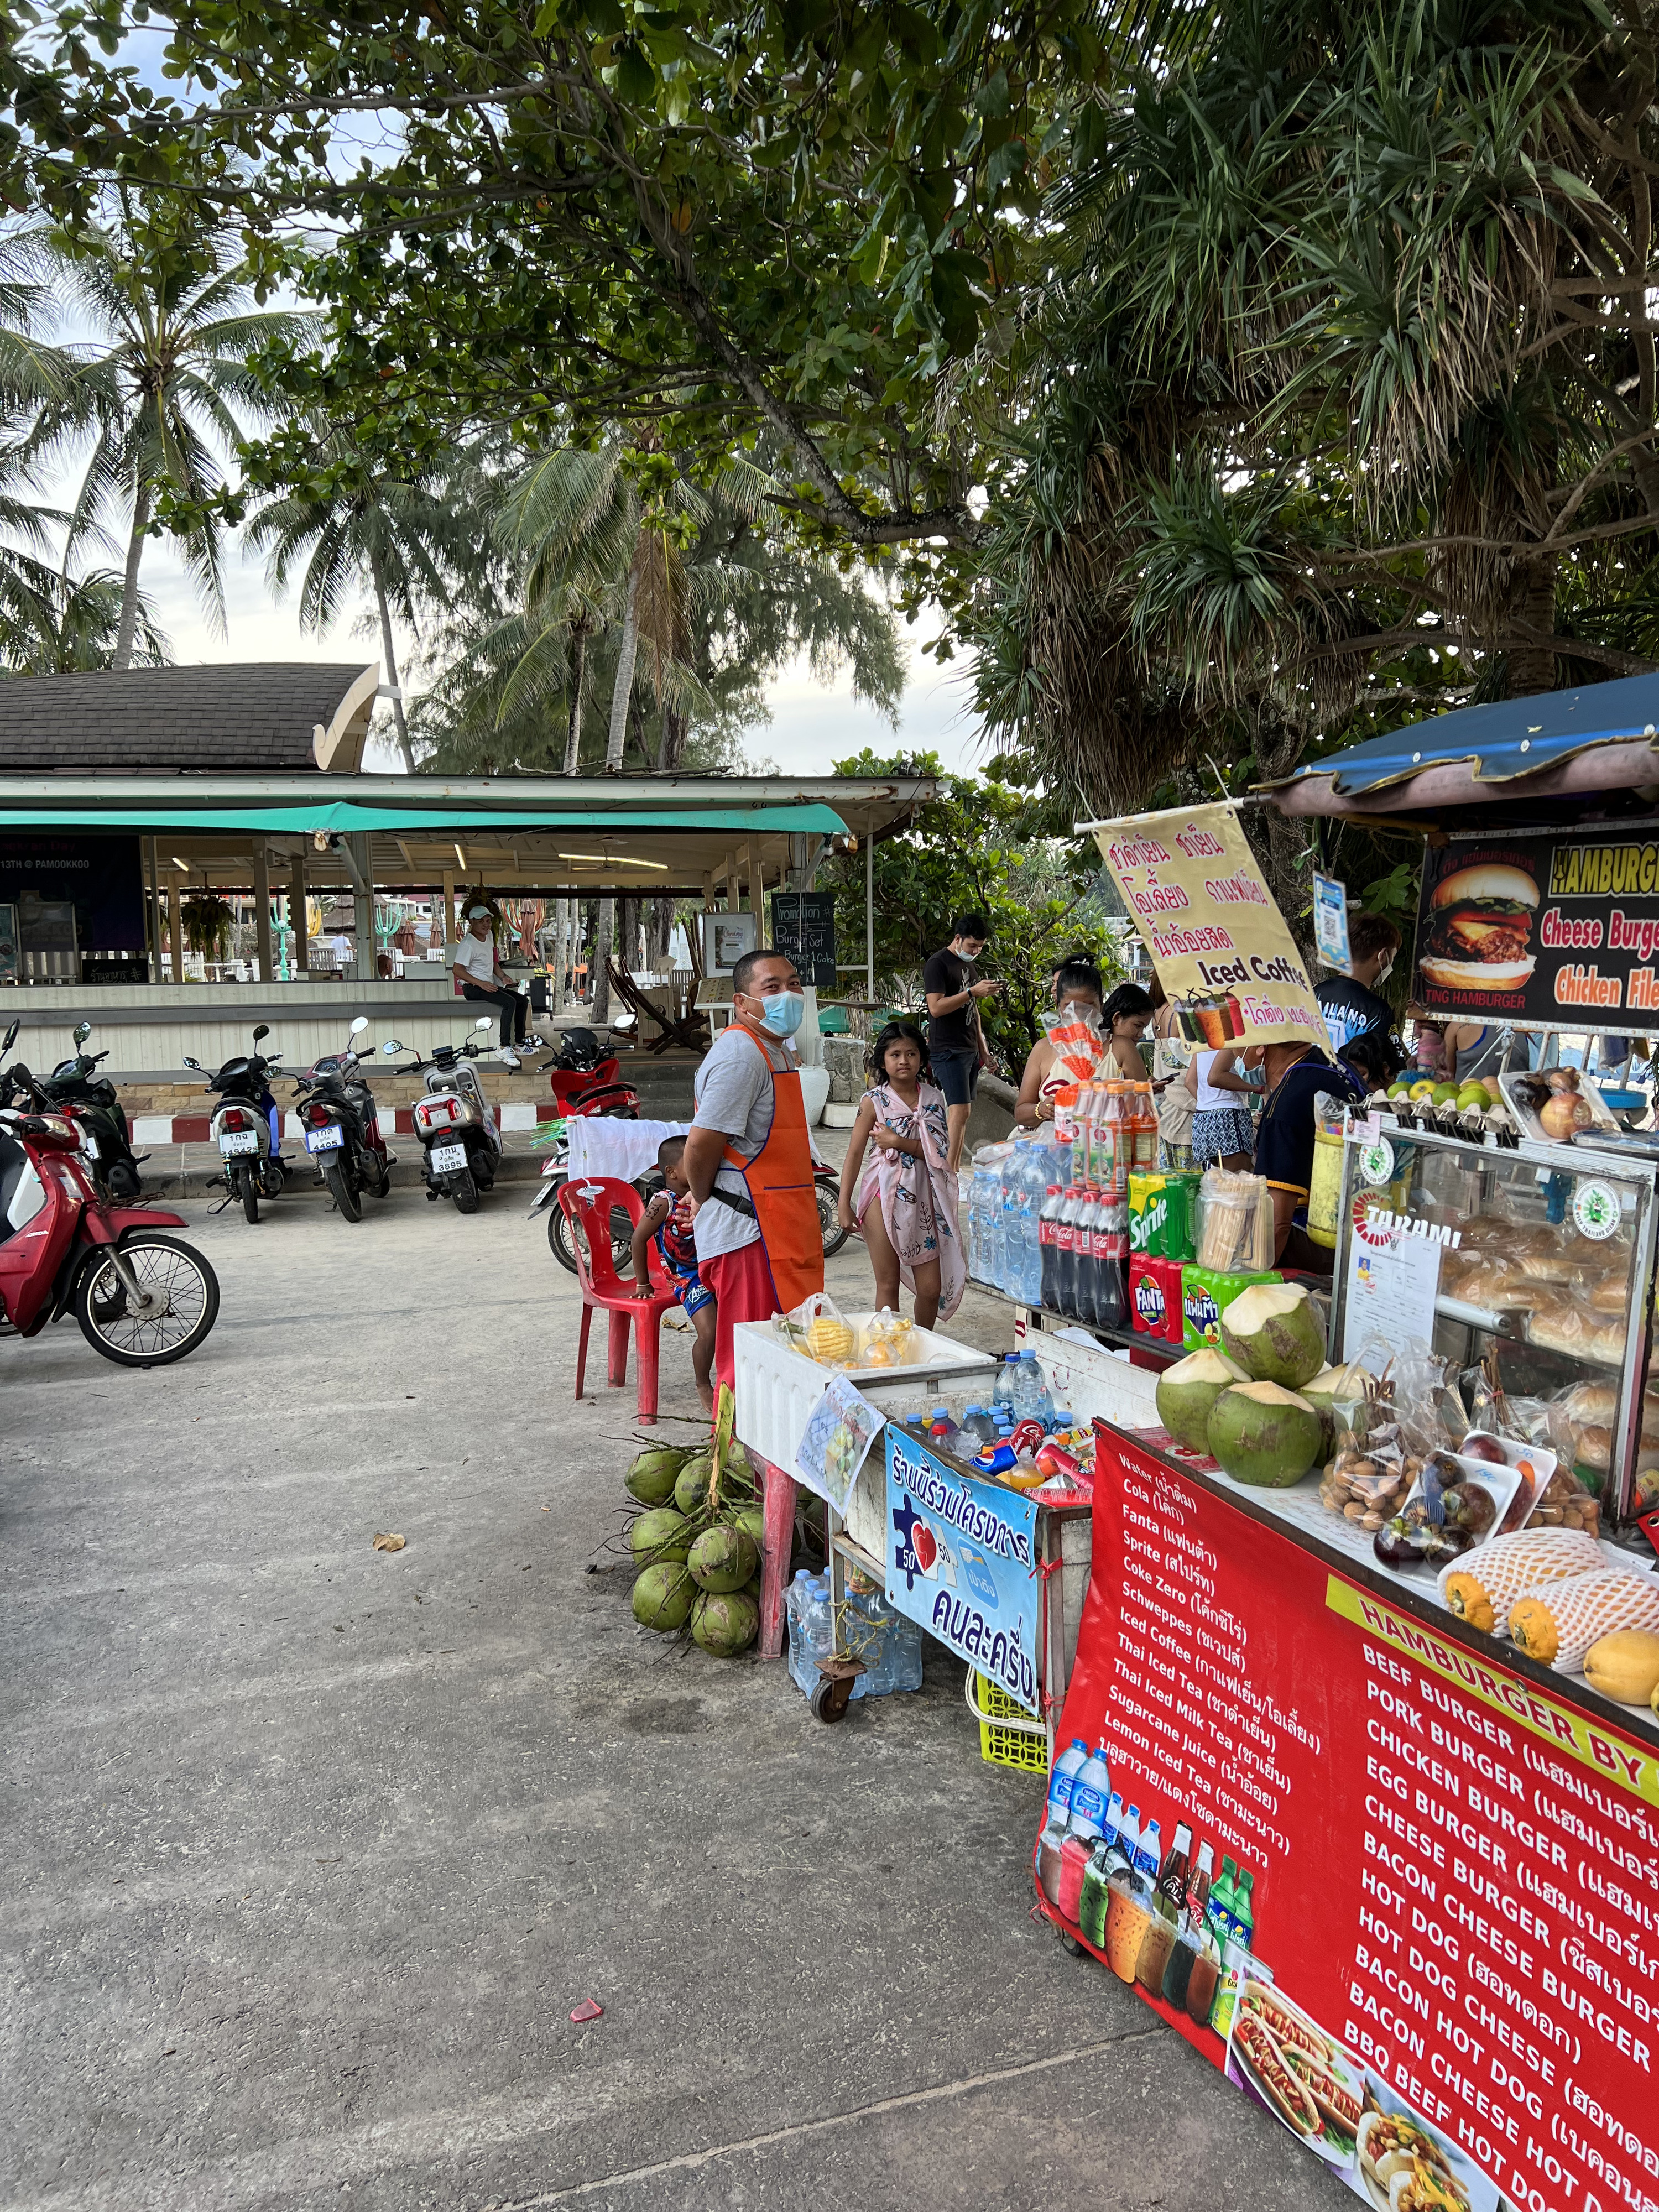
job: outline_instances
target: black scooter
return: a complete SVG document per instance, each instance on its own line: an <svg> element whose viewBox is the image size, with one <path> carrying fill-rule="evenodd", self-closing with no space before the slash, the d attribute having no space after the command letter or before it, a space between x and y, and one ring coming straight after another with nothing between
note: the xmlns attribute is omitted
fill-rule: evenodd
<svg viewBox="0 0 1659 2212"><path fill-rule="evenodd" d="M368 1084L362 1079L356 1042L368 1028L368 1018L359 1016L350 1024L350 1042L340 1053L320 1059L305 1078L297 1079L296 1109L308 1152L330 1190L337 1213L349 1223L362 1220L362 1194L366 1188L382 1200L391 1193L390 1166L394 1164L380 1129L376 1103Z"/></svg>
<svg viewBox="0 0 1659 2212"><path fill-rule="evenodd" d="M207 1090L219 1095L210 1119L211 1136L222 1159L221 1177L228 1192L227 1205L240 1197L247 1222L258 1223L259 1198L273 1199L283 1191L288 1169L280 1154L281 1117L270 1085L271 1074L280 1072L281 1052L261 1055L257 1048L270 1030L262 1023L252 1030L253 1054L230 1058L206 1084ZM206 1073L192 1057L185 1055L185 1064L201 1073Z"/></svg>
<svg viewBox="0 0 1659 2212"><path fill-rule="evenodd" d="M106 1199L126 1202L142 1193L141 1159L131 1150L130 1126L113 1082L94 1073L108 1054L88 1054L82 1048L91 1032L91 1024L82 1020L72 1032L77 1056L59 1064L37 1087L53 1105L71 1112L82 1127L82 1152L90 1163L95 1185Z"/></svg>

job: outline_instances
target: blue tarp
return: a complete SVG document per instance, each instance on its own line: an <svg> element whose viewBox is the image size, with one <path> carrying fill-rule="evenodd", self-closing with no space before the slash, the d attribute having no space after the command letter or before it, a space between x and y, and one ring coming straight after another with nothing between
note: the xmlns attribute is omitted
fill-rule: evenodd
<svg viewBox="0 0 1659 2212"><path fill-rule="evenodd" d="M1306 762L1286 782L1294 783L1314 776L1335 775L1334 792L1345 795L1373 792L1434 768L1468 762L1476 780L1493 783L1539 772L1599 744L1655 738L1659 726L1659 675L1633 678L1456 710L1409 725L1367 743ZM1656 751L1655 780L1659 781L1659 756Z"/></svg>

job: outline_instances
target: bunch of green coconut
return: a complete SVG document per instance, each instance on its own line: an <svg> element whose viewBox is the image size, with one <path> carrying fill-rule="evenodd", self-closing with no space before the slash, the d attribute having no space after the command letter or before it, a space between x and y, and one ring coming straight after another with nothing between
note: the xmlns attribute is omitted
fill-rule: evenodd
<svg viewBox="0 0 1659 2212"><path fill-rule="evenodd" d="M1267 1487L1291 1487L1324 1456L1336 1407L1353 1400L1361 1387L1352 1370L1326 1365L1323 1332L1305 1286L1269 1282L1250 1285L1219 1314L1220 1350L1205 1347L1164 1371L1156 1388L1158 1415L1174 1442L1190 1451L1210 1454L1227 1474L1242 1483Z"/></svg>
<svg viewBox="0 0 1659 2212"><path fill-rule="evenodd" d="M625 1486L641 1508L628 1525L628 1542L637 1572L631 1595L634 1615L642 1626L666 1634L689 1632L698 1645L714 1656L734 1657L752 1644L758 1632L763 1510L753 1477L740 1450L720 1459L708 1445L694 1452L653 1443L633 1461Z"/></svg>

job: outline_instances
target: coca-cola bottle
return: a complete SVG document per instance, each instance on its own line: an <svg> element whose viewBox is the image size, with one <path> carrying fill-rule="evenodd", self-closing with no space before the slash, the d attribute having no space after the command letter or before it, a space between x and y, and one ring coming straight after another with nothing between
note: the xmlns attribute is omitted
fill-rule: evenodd
<svg viewBox="0 0 1659 2212"><path fill-rule="evenodd" d="M1061 1194L1061 1206L1056 1222L1055 1310L1066 1316L1075 1312L1076 1282L1075 1271L1076 1203L1078 1195L1075 1187L1070 1187Z"/></svg>
<svg viewBox="0 0 1659 2212"><path fill-rule="evenodd" d="M1098 1211L1097 1193L1084 1188L1078 1192L1073 1249L1073 1311L1080 1321L1093 1322L1096 1311L1096 1278L1095 1231Z"/></svg>
<svg viewBox="0 0 1659 2212"><path fill-rule="evenodd" d="M1058 1270L1059 1246L1059 1222L1065 1194L1061 1185L1048 1185L1038 1225L1042 1273L1040 1297L1042 1307L1052 1311L1060 1311Z"/></svg>
<svg viewBox="0 0 1659 2212"><path fill-rule="evenodd" d="M1104 1250L1100 1255L1097 1280L1097 1322L1100 1326L1121 1329L1127 1326L1126 1275L1128 1260L1128 1218L1127 1199L1120 1194L1110 1196L1102 1208L1104 1219Z"/></svg>

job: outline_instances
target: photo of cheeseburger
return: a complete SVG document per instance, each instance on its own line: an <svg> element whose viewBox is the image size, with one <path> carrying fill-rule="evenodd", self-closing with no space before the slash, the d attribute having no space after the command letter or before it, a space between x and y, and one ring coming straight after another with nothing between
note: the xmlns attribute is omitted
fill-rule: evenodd
<svg viewBox="0 0 1659 2212"><path fill-rule="evenodd" d="M1520 867L1495 863L1467 866L1447 876L1432 892L1430 926L1419 954L1420 970L1427 983L1472 992L1507 992L1520 989L1534 969L1537 959L1528 948L1533 917L1540 898L1534 878Z"/></svg>

